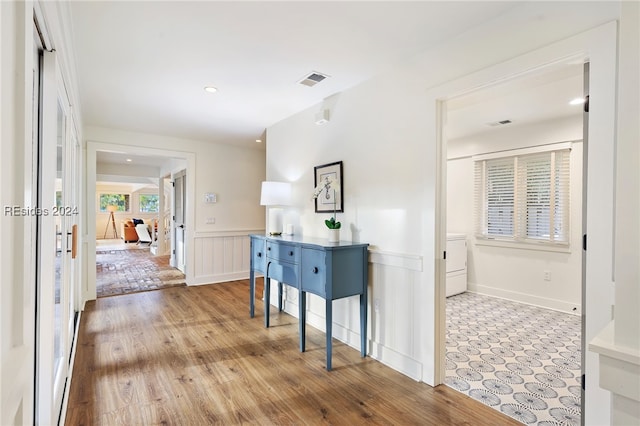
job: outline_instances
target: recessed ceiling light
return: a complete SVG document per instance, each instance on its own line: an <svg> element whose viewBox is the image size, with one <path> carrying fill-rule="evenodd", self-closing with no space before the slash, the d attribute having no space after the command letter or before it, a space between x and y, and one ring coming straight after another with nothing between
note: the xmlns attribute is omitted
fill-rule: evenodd
<svg viewBox="0 0 640 426"><path fill-rule="evenodd" d="M217 92L217 88L213 86L205 86L204 89L206 92L213 93Z"/></svg>
<svg viewBox="0 0 640 426"><path fill-rule="evenodd" d="M132 159L131 158L127 158L126 161L127 162L132 162Z"/></svg>
<svg viewBox="0 0 640 426"><path fill-rule="evenodd" d="M579 105L584 104L585 100L584 98L580 97L581 98L576 98L570 101L569 104L572 105Z"/></svg>
<svg viewBox="0 0 640 426"><path fill-rule="evenodd" d="M262 143L262 141L263 140L259 139L254 140L257 142L255 143Z"/></svg>

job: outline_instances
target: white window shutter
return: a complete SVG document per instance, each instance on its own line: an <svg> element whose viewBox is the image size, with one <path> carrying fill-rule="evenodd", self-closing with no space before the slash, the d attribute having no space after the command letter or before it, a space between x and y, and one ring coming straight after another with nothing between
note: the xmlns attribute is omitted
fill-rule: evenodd
<svg viewBox="0 0 640 426"><path fill-rule="evenodd" d="M485 176L485 161L476 161L474 164L474 195L475 231L476 235L480 237L486 235L487 228L486 225L486 202L485 187L484 183L486 179Z"/></svg>
<svg viewBox="0 0 640 426"><path fill-rule="evenodd" d="M570 183L570 149L558 150L499 158L484 159L475 161L475 194L476 234L480 237L534 242L569 243Z"/></svg>
<svg viewBox="0 0 640 426"><path fill-rule="evenodd" d="M476 186L481 188L483 205L481 215L483 218L479 233L486 236L512 237L514 233L514 158L486 160L476 163L476 171L479 167L483 169L481 177L476 172Z"/></svg>
<svg viewBox="0 0 640 426"><path fill-rule="evenodd" d="M522 239L549 240L552 229L551 207L553 196L551 182L551 159L552 153L545 153L523 156L519 159L518 176L518 186L521 190L522 195L519 199L517 208L519 221L518 237Z"/></svg>
<svg viewBox="0 0 640 426"><path fill-rule="evenodd" d="M555 190L554 199L554 207L553 211L554 215L554 242L570 243L570 213L571 209L570 200L570 150L566 150L558 151L554 152L554 169L555 173L554 180L554 186Z"/></svg>

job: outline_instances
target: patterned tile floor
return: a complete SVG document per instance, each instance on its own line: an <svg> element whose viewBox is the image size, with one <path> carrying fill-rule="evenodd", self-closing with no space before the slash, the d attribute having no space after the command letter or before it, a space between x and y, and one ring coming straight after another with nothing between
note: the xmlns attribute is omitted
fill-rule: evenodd
<svg viewBox="0 0 640 426"><path fill-rule="evenodd" d="M446 384L496 409L525 424L548 425L580 425L581 405L580 367L581 357L581 320L578 316L472 293L464 293L447 298L446 365Z"/></svg>

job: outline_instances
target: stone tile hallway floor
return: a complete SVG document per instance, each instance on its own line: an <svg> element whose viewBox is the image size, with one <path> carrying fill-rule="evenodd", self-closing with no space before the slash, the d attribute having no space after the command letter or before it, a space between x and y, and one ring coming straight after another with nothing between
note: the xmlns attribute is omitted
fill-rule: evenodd
<svg viewBox="0 0 640 426"><path fill-rule="evenodd" d="M169 255L157 256L151 254L149 248L133 244L109 245L99 244L96 251L96 274L97 296L101 297L132 293L186 285L185 276L181 271L169 265Z"/></svg>
<svg viewBox="0 0 640 426"><path fill-rule="evenodd" d="M581 316L550 310L483 295L466 292L446 299L447 322L446 341L446 384L496 409L525 424L534 424L540 426L565 425L581 425Z"/></svg>

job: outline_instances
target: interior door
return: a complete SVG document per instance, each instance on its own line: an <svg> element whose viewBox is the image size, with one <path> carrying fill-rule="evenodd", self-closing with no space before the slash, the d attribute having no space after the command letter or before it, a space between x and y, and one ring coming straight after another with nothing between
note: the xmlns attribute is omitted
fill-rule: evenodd
<svg viewBox="0 0 640 426"><path fill-rule="evenodd" d="M181 272L186 273L185 239L186 225L185 220L186 198L186 169L174 175L174 224L175 246L174 252L175 254L175 267L179 269Z"/></svg>
<svg viewBox="0 0 640 426"><path fill-rule="evenodd" d="M56 424L59 419L65 385L68 374L74 326L74 310L71 305L73 276L71 255L72 229L78 213L72 204L73 158L70 140L70 108L57 62L55 52L43 52L41 98L41 134L38 152L38 207L40 211L37 234L37 253L39 261L37 265L37 307L36 330L37 336L36 359L36 423L41 424Z"/></svg>
<svg viewBox="0 0 640 426"><path fill-rule="evenodd" d="M27 246L24 252L24 267L22 281L6 285L3 277L3 287L0 294L2 333L2 351L0 355L0 383L1 389L0 424L34 424L35 385L34 381L35 333L35 302L36 274L35 261L37 254L35 244ZM24 203L29 206L37 206L37 188L38 154L40 135L40 109L41 61L43 46L34 20L32 30L32 56L31 143L25 142L24 173ZM8 217L3 218L2 230L4 236L6 222L9 227L23 225L23 238L27 241L35 241L37 236L37 217L33 215L16 218L11 223ZM4 196L4 190L12 191L11 185L0 185ZM9 158L3 157L2 168L9 162ZM18 162L15 168L16 173L20 169ZM16 70L16 82L19 74ZM7 250L16 250L13 246ZM5 248L9 245L6 239Z"/></svg>

